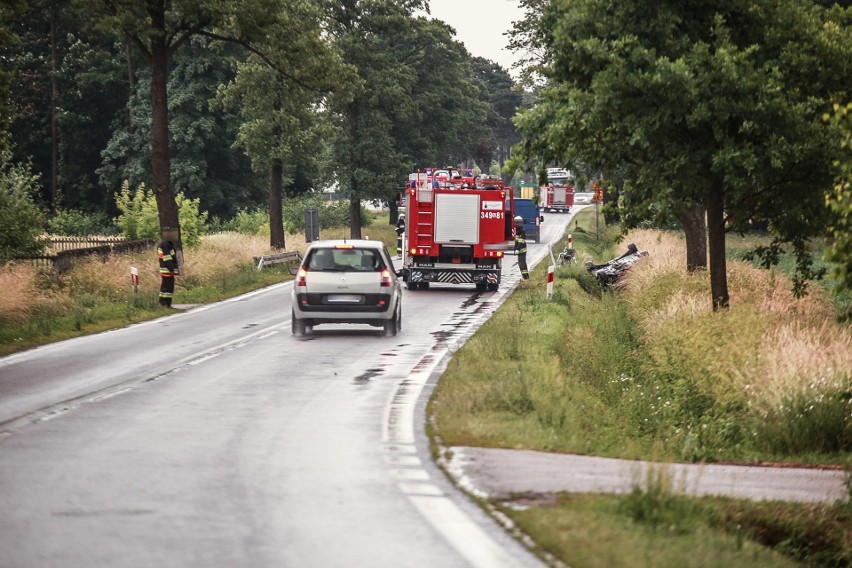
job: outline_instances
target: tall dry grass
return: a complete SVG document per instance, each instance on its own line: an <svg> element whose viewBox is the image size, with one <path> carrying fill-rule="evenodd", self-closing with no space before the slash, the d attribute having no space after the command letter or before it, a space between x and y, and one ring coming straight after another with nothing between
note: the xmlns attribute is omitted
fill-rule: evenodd
<svg viewBox="0 0 852 568"><path fill-rule="evenodd" d="M649 356L647 371L658 376L689 377L690 387L733 408L744 407L756 417L767 419L784 413L786 421L802 419L801 409L812 409L818 404L833 403L832 420L840 420L839 435L848 435L852 418L852 334L848 325L837 322L832 302L820 288L812 287L808 296L795 299L790 279L780 272L756 268L742 261L727 261L730 309L712 312L709 277L705 270L689 276L686 272L685 242L676 234L644 230L631 232L627 238L651 255L633 267L625 279L623 290ZM799 408L793 417L789 413L791 407Z"/></svg>
<svg viewBox="0 0 852 568"><path fill-rule="evenodd" d="M139 294L156 294L160 282L156 252L150 252L114 254L104 258L94 256L77 261L70 270L58 277L62 291L77 298L91 296L115 302L126 300L134 291L131 276L131 268L136 268L139 275Z"/></svg>
<svg viewBox="0 0 852 568"><path fill-rule="evenodd" d="M112 319L128 318L133 310L156 309L160 280L156 250L146 252L113 254L106 257L95 256L78 259L68 272L60 273L11 263L0 267L0 338L4 341L29 341L29 345L39 343L35 336L46 337L60 331L65 324L57 320L69 317L73 320L70 325L81 331L81 326L103 318ZM242 270L242 283L246 285L246 266L254 263L252 258L270 251L268 237L223 233L204 237L201 244L185 251L184 275L178 280L178 291L206 286L214 283L233 282L232 276ZM303 237L288 236L288 244L303 251L305 246ZM137 290L133 285L130 268L136 268L139 276Z"/></svg>
<svg viewBox="0 0 852 568"><path fill-rule="evenodd" d="M32 299L31 292L34 288L36 277L36 270L28 266L10 264L0 267L0 289L2 293L0 297L0 321L13 322L19 322L25 320L30 311Z"/></svg>
<svg viewBox="0 0 852 568"><path fill-rule="evenodd" d="M178 281L179 286L190 284L196 286L207 286L220 280L234 275L247 264L252 263L253 258L270 252L269 238L265 236L243 234L234 232L225 232L204 236L201 245L185 252L184 257L185 262L183 275Z"/></svg>
<svg viewBox="0 0 852 568"><path fill-rule="evenodd" d="M69 312L74 304L73 297L57 285L49 285L50 278L44 272L30 266L10 263L0 267L0 288L3 292L0 296L0 326L9 327L23 324L35 318L52 317L60 316Z"/></svg>
<svg viewBox="0 0 852 568"><path fill-rule="evenodd" d="M177 282L178 289L189 287L209 286L231 277L252 264L255 257L272 252L268 237L229 232L203 236L201 244L184 251L184 270ZM70 287L78 291L92 291L114 300L122 298L129 290L130 280L130 268L135 266L139 272L139 293L155 293L160 284L156 253L151 251L146 253L112 255L105 260L93 258L76 263L64 278ZM306 245L304 239L287 235L287 249L303 252Z"/></svg>
<svg viewBox="0 0 852 568"><path fill-rule="evenodd" d="M114 254L104 258L94 256L77 260L70 270L60 275L45 273L42 277L37 270L29 266L9 264L0 268L0 287L4 292L0 297L0 321L20 324L37 313L60 313L76 301L89 297L115 302L125 301L134 291L131 279L131 268L135 267L139 275L138 293L143 296L156 296L160 281L155 250L147 252ZM250 235L233 232L224 232L205 236L200 245L184 251L184 271L177 284L178 288L209 286L230 278L253 262L254 257L274 252L270 247L268 236ZM295 250L302 254L308 247L303 234L287 234L286 238L287 250ZM347 235L349 229L323 230L323 238L341 238Z"/></svg>

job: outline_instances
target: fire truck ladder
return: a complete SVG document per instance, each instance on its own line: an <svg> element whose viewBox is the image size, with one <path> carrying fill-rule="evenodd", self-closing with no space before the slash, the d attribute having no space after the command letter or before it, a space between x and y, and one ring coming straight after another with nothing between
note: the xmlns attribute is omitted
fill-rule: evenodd
<svg viewBox="0 0 852 568"><path fill-rule="evenodd" d="M417 245L431 247L434 241L434 203L432 199L432 190L422 190L418 194L418 204L416 226Z"/></svg>

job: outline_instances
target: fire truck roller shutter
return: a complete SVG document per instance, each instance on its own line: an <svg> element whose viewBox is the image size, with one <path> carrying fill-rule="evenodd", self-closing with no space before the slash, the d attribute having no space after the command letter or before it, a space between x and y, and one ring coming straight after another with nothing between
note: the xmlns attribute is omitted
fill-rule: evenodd
<svg viewBox="0 0 852 568"><path fill-rule="evenodd" d="M446 193L440 193L435 196L435 242L443 244L477 244L479 240L480 199L478 194Z"/></svg>

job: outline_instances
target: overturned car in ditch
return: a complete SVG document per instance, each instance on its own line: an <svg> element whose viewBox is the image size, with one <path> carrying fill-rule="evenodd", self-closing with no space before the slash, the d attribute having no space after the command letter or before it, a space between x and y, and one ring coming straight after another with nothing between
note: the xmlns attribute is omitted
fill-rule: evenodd
<svg viewBox="0 0 852 568"><path fill-rule="evenodd" d="M590 261L586 261L585 265L588 271L596 277L603 285L610 286L614 285L624 273L638 261L642 258L650 254L646 251L639 251L634 242L627 245L627 252L622 255L603 264L595 264Z"/></svg>

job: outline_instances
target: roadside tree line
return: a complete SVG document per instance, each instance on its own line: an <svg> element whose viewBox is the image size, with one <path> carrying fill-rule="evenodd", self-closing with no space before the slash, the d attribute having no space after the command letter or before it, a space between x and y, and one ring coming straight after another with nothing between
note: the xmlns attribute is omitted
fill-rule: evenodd
<svg viewBox="0 0 852 568"><path fill-rule="evenodd" d="M424 15L426 0L141 0L30 0L5 3L0 10L0 54L4 65L0 79L0 100L3 104L2 143L11 153L10 164L27 165L36 179L28 188L33 201L50 215L65 209L101 212L109 219L117 213L114 197L123 184L149 187L156 198L160 227L179 227L177 195L200 200L200 208L220 220L263 205L270 212L270 245L284 247L281 199L336 184L338 191L350 196L351 236L359 236L362 200L391 201L408 173L418 166L473 159L486 171L493 159L504 159L517 137L511 119L521 101L521 94L506 70L492 62L471 56L455 38L452 27Z"/></svg>
<svg viewBox="0 0 852 568"><path fill-rule="evenodd" d="M848 113L842 110L852 97L852 9L849 2L794 0L659 1L635 0L615 3L592 0L522 0L528 16L513 29L513 44L532 53L525 71L543 84L533 108L522 111L516 121L522 138L510 163L512 168L557 164L598 172L605 180L611 208L629 228L650 220L659 226L676 219L686 232L688 270L709 267L714 310L729 306L725 254L725 233L765 226L775 239L754 253L767 268L786 250L796 254L796 294L804 293L806 280L819 276L808 248L815 239L827 239L840 288L850 286L850 227Z"/></svg>

